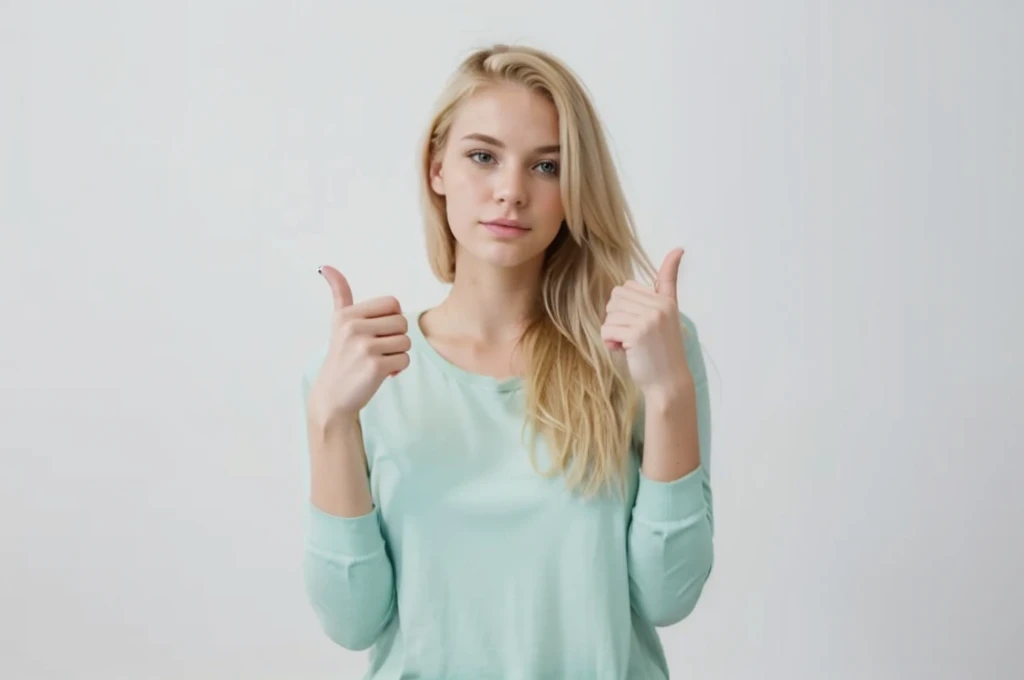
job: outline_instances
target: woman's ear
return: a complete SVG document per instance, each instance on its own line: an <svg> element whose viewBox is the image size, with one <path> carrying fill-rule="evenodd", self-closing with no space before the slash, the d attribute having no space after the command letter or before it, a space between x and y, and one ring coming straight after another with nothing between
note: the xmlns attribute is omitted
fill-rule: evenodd
<svg viewBox="0 0 1024 680"><path fill-rule="evenodd" d="M441 196L445 195L443 172L442 164L439 159L436 159L431 162L429 175L430 185L434 192Z"/></svg>

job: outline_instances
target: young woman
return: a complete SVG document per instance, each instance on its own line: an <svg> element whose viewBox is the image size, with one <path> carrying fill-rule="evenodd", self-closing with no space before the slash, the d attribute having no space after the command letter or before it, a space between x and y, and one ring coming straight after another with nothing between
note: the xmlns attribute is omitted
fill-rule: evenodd
<svg viewBox="0 0 1024 680"><path fill-rule="evenodd" d="M355 302L348 281L333 267L320 267L333 292L334 310L328 347L304 375L311 488L304 575L308 596L327 636L352 651L371 648L369 678L521 678L654 679L670 674L656 628L676 623L692 612L712 567L713 512L709 473L710 418L707 380L695 326L678 308L676 287L682 249L670 251L657 273L641 248L596 114L580 82L560 60L534 48L498 46L473 54L463 62L441 96L421 149L427 256L436 275L452 287L435 308L408 312L391 296ZM638 268L651 285L634 280Z"/></svg>

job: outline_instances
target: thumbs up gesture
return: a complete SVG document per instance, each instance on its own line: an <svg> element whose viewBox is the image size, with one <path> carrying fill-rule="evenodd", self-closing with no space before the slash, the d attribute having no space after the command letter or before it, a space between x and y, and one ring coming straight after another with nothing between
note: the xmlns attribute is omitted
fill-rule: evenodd
<svg viewBox="0 0 1024 680"><path fill-rule="evenodd" d="M667 255L661 267L653 290L635 281L630 281L613 289L606 307L606 315L600 334L611 351L624 351L631 377L644 394L649 396L660 390L669 394L693 381L687 363L678 307L677 286L679 269L684 250L676 248Z"/></svg>
<svg viewBox="0 0 1024 680"><path fill-rule="evenodd" d="M324 424L336 422L349 424L356 421L360 410L368 403L386 377L397 375L409 365L410 340L407 334L408 324L398 301L392 297L379 297L353 304L353 295L347 279L334 267L322 266L320 272L330 286L333 298L333 314L327 355L311 388L309 399L309 412Z"/></svg>

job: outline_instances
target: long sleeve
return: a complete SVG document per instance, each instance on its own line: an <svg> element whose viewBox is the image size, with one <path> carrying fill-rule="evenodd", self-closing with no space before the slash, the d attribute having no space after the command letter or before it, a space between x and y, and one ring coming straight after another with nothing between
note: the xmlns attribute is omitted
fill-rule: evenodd
<svg viewBox="0 0 1024 680"><path fill-rule="evenodd" d="M686 338L686 353L696 390L698 431L701 467L681 478L670 482L654 481L640 474L628 535L628 564L631 602L636 612L657 626L668 626L680 622L694 610L712 569L714 524L712 494L710 482L710 453L711 425L708 380L695 326L687 317L681 316L688 331Z"/></svg>
<svg viewBox="0 0 1024 680"><path fill-rule="evenodd" d="M375 506L368 514L353 518L334 516L320 510L309 501L309 453L308 449L304 452L305 472L305 504L306 526L303 568L305 590L309 601L325 633L340 646L352 650L363 650L371 647L393 617L396 607L396 595L393 568L381 529L379 509ZM309 381L307 377L303 383L304 405L309 389Z"/></svg>
<svg viewBox="0 0 1024 680"><path fill-rule="evenodd" d="M329 515L310 505L310 528L305 549L304 578L308 598L326 634L339 645L350 650L363 650L371 646L390 621L395 611L395 594L393 570L380 529L378 508L374 508L369 514L354 519Z"/></svg>

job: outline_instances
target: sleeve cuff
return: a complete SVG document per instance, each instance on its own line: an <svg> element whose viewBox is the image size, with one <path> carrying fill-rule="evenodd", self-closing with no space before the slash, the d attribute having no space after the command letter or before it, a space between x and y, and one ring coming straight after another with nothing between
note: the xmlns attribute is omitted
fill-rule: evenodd
<svg viewBox="0 0 1024 680"><path fill-rule="evenodd" d="M705 514L706 504L703 487L704 471L701 466L694 470L680 478L669 482L655 481L645 476L640 472L638 491L634 506L635 513L648 520L662 522L677 521L699 514Z"/></svg>
<svg viewBox="0 0 1024 680"><path fill-rule="evenodd" d="M309 503L309 533L308 540L309 546L318 552L349 557L355 557L374 554L384 549L384 541L380 528L380 514L376 506L367 514L357 517L343 517L329 514Z"/></svg>

